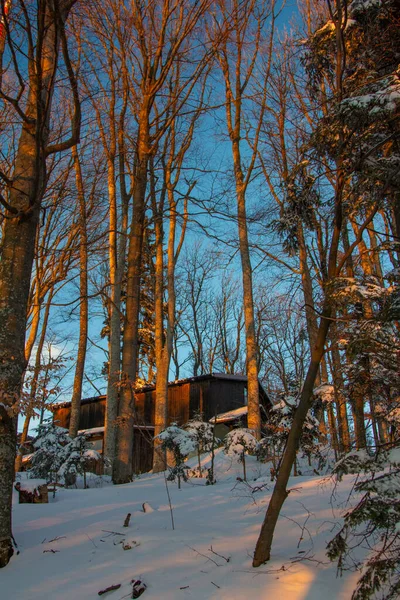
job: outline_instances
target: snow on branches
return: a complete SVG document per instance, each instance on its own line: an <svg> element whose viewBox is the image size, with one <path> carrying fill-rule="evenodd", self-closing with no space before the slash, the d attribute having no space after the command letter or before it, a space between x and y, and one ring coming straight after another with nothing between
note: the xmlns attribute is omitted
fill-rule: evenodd
<svg viewBox="0 0 400 600"><path fill-rule="evenodd" d="M170 471L167 479L171 481L178 479L178 487L180 488L181 479L187 482L187 468L184 464L184 461L190 453L196 451L196 442L192 433L183 429L178 427L176 423L172 423L172 424L155 437L161 441L161 448L164 450L169 450L172 454L174 459L175 465L169 469Z"/></svg>
<svg viewBox="0 0 400 600"><path fill-rule="evenodd" d="M362 568L362 574L352 595L352 600L367 600L376 596L378 591L385 600L391 600L399 597L400 586L400 448L394 448L369 455L365 450L350 452L335 465L334 472L339 480L346 474L357 474L357 479L352 493L362 494L355 507L345 513L343 526L326 547L329 559L337 561L339 572L352 568ZM364 565L355 559L354 554L358 548L366 546L370 550Z"/></svg>
<svg viewBox="0 0 400 600"><path fill-rule="evenodd" d="M245 428L238 428L240 429L235 429L228 433L225 439L225 450L227 454L237 459L243 466L243 478L245 482L247 480L246 471L245 454L256 454L258 450L258 442L249 429Z"/></svg>
<svg viewBox="0 0 400 600"><path fill-rule="evenodd" d="M88 460L101 460L100 454L89 447L87 438L84 434L80 434L72 439L68 434L67 430L57 426L52 422L44 421L38 428L38 434L33 444L35 450L32 456L29 474L29 478L41 478L50 481L64 481L66 486L75 484L77 474L85 474Z"/></svg>

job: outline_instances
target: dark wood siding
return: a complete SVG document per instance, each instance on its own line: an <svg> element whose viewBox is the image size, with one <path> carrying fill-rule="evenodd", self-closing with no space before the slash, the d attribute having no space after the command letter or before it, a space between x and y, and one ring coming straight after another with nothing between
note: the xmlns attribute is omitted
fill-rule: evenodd
<svg viewBox="0 0 400 600"><path fill-rule="evenodd" d="M83 402L81 406L79 425L79 429L90 429L96 427L100 427L104 426L105 414L105 398L100 398L98 399L94 399L89 402ZM53 409L53 420L58 426L69 429L71 407L64 407L56 408Z"/></svg>
<svg viewBox="0 0 400 600"><path fill-rule="evenodd" d="M205 417L208 420L213 417L217 413L223 413L243 406L245 402L245 382L239 381L232 381L220 379L215 379L210 381L210 390L207 409Z"/></svg>
<svg viewBox="0 0 400 600"><path fill-rule="evenodd" d="M144 391L138 392L135 395L135 401L136 421L138 425L148 425L154 423L155 397L155 390L148 390Z"/></svg>
<svg viewBox="0 0 400 600"><path fill-rule="evenodd" d="M176 422L182 426L199 411L207 421L218 414L233 410L245 404L247 383L241 378L232 379L210 375L206 375L176 383L170 384L168 388L169 423ZM153 428L141 429L135 427L133 458L134 472L146 472L152 468L153 451L152 444ZM88 429L104 426L106 397L102 396L97 398L91 398L83 401L81 407L80 429ZM150 387L136 392L136 412L135 423L141 427L154 425L155 407L155 389ZM70 406L54 407L54 420L62 427L69 428ZM260 388L260 402L269 410L270 402L265 393ZM246 418L241 421L246 425Z"/></svg>
<svg viewBox="0 0 400 600"><path fill-rule="evenodd" d="M190 383L179 384L181 385L170 386L168 390L168 407L169 421L170 423L175 422L179 425L182 425L189 420L189 407Z"/></svg>
<svg viewBox="0 0 400 600"><path fill-rule="evenodd" d="M145 473L151 470L153 465L153 436L154 432L153 429L144 429L134 428L133 457L132 455L133 467L133 473L137 474L141 473Z"/></svg>

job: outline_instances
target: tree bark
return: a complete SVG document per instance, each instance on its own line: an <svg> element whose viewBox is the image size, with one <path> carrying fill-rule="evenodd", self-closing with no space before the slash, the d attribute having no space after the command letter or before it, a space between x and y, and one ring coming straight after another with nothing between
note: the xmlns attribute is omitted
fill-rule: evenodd
<svg viewBox="0 0 400 600"><path fill-rule="evenodd" d="M4 224L0 265L0 321L2 325L0 336L0 508L0 567L4 567L12 556L11 511L12 489L16 443L17 407L25 365L25 339L30 281L39 214L46 183L46 148L49 137L49 121L60 39L59 26L65 23L73 2L60 3L59 11L55 11L48 5L39 9L44 12L38 20L41 28L41 53L35 62L40 71L39 76L34 64L30 64L29 92L16 157L13 179L9 195L10 213Z"/></svg>
<svg viewBox="0 0 400 600"><path fill-rule="evenodd" d="M327 305L324 310L318 332L317 340L312 352L310 364L301 395L299 405L296 411L288 438L285 452L279 470L273 492L257 543L253 560L253 567L258 567L270 559L270 553L274 532L281 508L289 493L286 487L295 458L304 421L311 404L314 385L318 372L330 324L330 309Z"/></svg>
<svg viewBox="0 0 400 600"><path fill-rule="evenodd" d="M129 242L127 273L127 288L126 311L124 322L124 327L122 357L122 369L121 386L117 428L117 452L113 467L113 480L117 485L131 481L132 467L134 411L134 388L137 375L138 357L138 346L137 341L140 301L140 287L142 256L142 248L147 178L148 156L147 152L142 148L139 154L135 175L135 186L133 196L133 206ZM148 146L147 130L143 137L139 134L139 145Z"/></svg>
<svg viewBox="0 0 400 600"><path fill-rule="evenodd" d="M39 374L40 376L41 364L41 357L44 345L47 329L50 312L51 303L53 296L52 292L50 292L45 308L41 332L38 344L36 350L35 366L30 391L30 407L28 406L24 422L23 430L21 434L20 443L20 450L17 455L15 463L15 471L18 472L21 470L22 462L22 456L23 446L27 440L31 417L33 416L36 396Z"/></svg>
<svg viewBox="0 0 400 600"><path fill-rule="evenodd" d="M72 153L74 162L79 208L79 232L80 242L79 249L80 271L80 281L79 285L80 301L79 336L77 357L71 402L71 407L69 431L69 435L73 438L78 434L79 426L81 399L87 346L88 326L88 245L87 222L85 192L80 161L76 146L73 146Z"/></svg>

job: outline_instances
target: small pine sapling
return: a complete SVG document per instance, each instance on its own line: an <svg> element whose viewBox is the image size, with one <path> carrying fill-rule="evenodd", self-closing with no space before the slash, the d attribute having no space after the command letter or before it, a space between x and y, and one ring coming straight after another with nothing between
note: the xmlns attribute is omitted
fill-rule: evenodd
<svg viewBox="0 0 400 600"><path fill-rule="evenodd" d="M201 454L205 452L209 452L212 448L215 441L213 430L214 430L213 426L209 423L204 421L200 412L199 414L195 415L193 419L189 421L185 427L186 431L190 434L197 447L199 477L202 477L201 460Z"/></svg>
<svg viewBox="0 0 400 600"><path fill-rule="evenodd" d="M84 479L84 486L86 489L86 467L88 459L97 460L101 459L100 453L88 447L88 440L84 434L78 434L75 438L71 439L69 443L63 447L61 454L62 463L58 471L58 475L63 478L66 486L70 486L75 484L77 475L83 475Z"/></svg>
<svg viewBox="0 0 400 600"><path fill-rule="evenodd" d="M178 427L176 423L174 423L161 432L157 437L161 442L161 448L166 451L167 450L171 451L173 455L175 464L170 470L167 480L174 481L178 478L178 487L181 488L181 479L187 482L187 469L184 465L184 461L190 453L196 450L196 443L191 434L187 431Z"/></svg>
<svg viewBox="0 0 400 600"><path fill-rule="evenodd" d="M244 481L247 481L245 457L245 454L256 454L258 447L258 441L252 434L249 429L243 428L235 429L227 434L225 438L225 452L229 455L236 458L243 466L243 477Z"/></svg>
<svg viewBox="0 0 400 600"><path fill-rule="evenodd" d="M37 427L37 436L33 443L34 451L31 461L31 467L28 474L32 478L39 478L44 479L48 482L57 480L57 473L63 462L64 450L65 446L71 441L67 430L57 426L51 420L47 419Z"/></svg>

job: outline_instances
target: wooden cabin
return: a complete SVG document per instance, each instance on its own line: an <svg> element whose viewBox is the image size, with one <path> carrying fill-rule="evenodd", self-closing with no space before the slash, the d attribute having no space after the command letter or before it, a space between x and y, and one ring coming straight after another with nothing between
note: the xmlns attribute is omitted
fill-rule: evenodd
<svg viewBox="0 0 400 600"><path fill-rule="evenodd" d="M168 384L168 405L169 423L175 422L182 426L198 412L202 413L204 420L216 422L216 435L221 438L232 426L240 421L243 426L247 426L247 417L245 408L247 404L247 380L245 376L214 373L180 380ZM135 408L136 412L134 428L133 473L142 473L151 470L153 458L153 442L155 403L155 386L146 386L135 391ZM86 433L97 451L102 452L103 445L106 399L105 395L83 399L81 403L80 430ZM52 405L53 421L62 427L69 428L71 402ZM266 418L272 405L264 389L260 383L260 404L262 412L262 418Z"/></svg>

